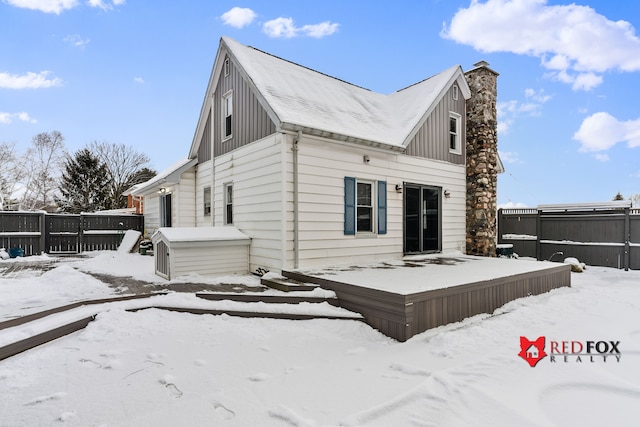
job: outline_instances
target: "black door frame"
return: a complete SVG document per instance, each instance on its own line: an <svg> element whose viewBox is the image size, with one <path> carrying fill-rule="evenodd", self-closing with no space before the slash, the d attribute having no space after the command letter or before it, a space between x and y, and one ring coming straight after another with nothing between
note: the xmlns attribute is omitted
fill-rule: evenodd
<svg viewBox="0 0 640 427"><path fill-rule="evenodd" d="M433 253L437 253L442 251L442 187L431 185L403 182L403 252L406 254ZM435 249L424 249L424 235L423 233L424 227L423 220L424 222L423 212L419 212L422 208L424 197L424 190L433 190L437 196L437 244ZM407 194L408 190L419 190L418 215L418 224L419 236L417 236L418 244L418 250L407 250Z"/></svg>

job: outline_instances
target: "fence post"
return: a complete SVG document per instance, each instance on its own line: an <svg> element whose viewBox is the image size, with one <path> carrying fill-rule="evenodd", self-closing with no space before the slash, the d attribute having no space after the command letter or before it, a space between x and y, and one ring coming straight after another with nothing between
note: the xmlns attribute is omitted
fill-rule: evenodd
<svg viewBox="0 0 640 427"><path fill-rule="evenodd" d="M47 252L46 243L46 213L44 212L40 212L39 217L39 224L40 238L39 240L40 252L39 254L41 255Z"/></svg>
<svg viewBox="0 0 640 427"><path fill-rule="evenodd" d="M630 261L630 208L624 208L625 215L624 234L624 267L625 271L629 271Z"/></svg>
<svg viewBox="0 0 640 427"><path fill-rule="evenodd" d="M539 262L541 259L541 215L542 211L539 209L537 210L536 223L536 258Z"/></svg>

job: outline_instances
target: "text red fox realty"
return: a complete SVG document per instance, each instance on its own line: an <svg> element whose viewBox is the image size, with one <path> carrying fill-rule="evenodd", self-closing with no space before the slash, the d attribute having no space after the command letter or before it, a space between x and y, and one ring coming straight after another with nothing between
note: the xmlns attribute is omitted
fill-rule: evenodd
<svg viewBox="0 0 640 427"><path fill-rule="evenodd" d="M549 340L547 349L547 340L545 336L541 336L533 341L521 335L520 340L520 345L521 351L517 354L521 357L533 368L538 362L548 356L548 361L552 363L556 363L560 362L565 363L581 363L585 362L592 363L620 362L621 358L620 341L612 340L589 340L585 341L571 340Z"/></svg>

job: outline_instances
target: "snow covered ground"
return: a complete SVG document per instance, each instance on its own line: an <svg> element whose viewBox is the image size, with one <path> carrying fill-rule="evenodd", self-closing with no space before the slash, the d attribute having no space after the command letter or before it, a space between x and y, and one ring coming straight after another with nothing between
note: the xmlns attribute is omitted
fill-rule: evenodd
<svg viewBox="0 0 640 427"><path fill-rule="evenodd" d="M0 362L0 426L68 425L75 426L445 426L566 426L636 425L640 398L640 271L623 271L589 266L584 273L572 274L572 287L514 301L491 314L481 315L421 333L404 343L397 343L358 321L334 320L291 321L183 314L152 309L128 313L123 305L110 305L84 330ZM133 254L102 253L85 260L63 263L43 275L0 280L0 311L10 317L30 306L56 306L79 299L112 295L115 291L82 271L113 273L158 281L152 274L152 258ZM563 341L583 344L614 341L620 353L581 355L551 355L554 343L561 348ZM521 335L532 341L544 335L547 355L533 368L519 356ZM255 283L255 277L237 277L238 282Z"/></svg>

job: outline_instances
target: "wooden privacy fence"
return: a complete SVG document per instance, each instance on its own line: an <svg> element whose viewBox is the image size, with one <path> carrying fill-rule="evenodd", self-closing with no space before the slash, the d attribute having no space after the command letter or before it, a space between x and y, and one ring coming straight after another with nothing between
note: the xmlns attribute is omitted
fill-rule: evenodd
<svg viewBox="0 0 640 427"><path fill-rule="evenodd" d="M500 209L498 213L498 244L513 244L513 250L520 256L533 257L539 260L550 260L559 261L567 257L574 257L589 265L640 270L640 209L632 209L628 203L609 203L605 204L561 205L547 205L532 209Z"/></svg>
<svg viewBox="0 0 640 427"><path fill-rule="evenodd" d="M131 229L144 232L144 221L142 215L123 214L119 215L107 214L50 214L42 212L22 212L0 211L0 246L7 249L14 248L22 248L25 256L45 253L56 254L71 254L95 250L115 250L119 245L126 230Z"/></svg>

